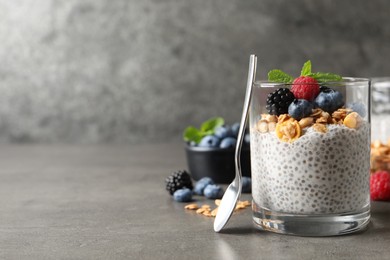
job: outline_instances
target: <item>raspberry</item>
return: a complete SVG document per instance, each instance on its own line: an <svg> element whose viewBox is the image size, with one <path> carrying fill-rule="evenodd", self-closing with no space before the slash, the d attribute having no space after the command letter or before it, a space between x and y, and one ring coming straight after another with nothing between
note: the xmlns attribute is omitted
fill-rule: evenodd
<svg viewBox="0 0 390 260"><path fill-rule="evenodd" d="M370 191L371 199L374 200L390 200L390 173L386 171L378 171L376 172L370 176Z"/></svg>
<svg viewBox="0 0 390 260"><path fill-rule="evenodd" d="M319 84L318 83L316 79L306 76L300 76L293 81L293 85L291 89L291 91L294 95L296 99L304 99L310 101L314 100L315 97L319 94L320 90Z"/></svg>

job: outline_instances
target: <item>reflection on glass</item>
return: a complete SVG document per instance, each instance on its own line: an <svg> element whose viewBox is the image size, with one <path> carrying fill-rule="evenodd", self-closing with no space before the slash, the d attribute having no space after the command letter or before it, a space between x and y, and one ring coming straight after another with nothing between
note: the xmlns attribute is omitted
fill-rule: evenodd
<svg viewBox="0 0 390 260"><path fill-rule="evenodd" d="M371 124L372 126L371 130L372 140L378 140L383 143L387 143L390 137L390 77L386 78L376 78L372 79L372 120Z"/></svg>

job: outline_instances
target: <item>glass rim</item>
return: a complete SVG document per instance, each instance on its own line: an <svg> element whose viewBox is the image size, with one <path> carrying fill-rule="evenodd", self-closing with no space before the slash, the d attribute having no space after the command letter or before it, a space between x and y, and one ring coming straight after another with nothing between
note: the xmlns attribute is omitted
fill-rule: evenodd
<svg viewBox="0 0 390 260"><path fill-rule="evenodd" d="M390 82L390 76L387 76L383 77L372 77L371 80L373 82Z"/></svg>
<svg viewBox="0 0 390 260"><path fill-rule="evenodd" d="M372 79L371 77L372 86L376 89L380 89L384 88L386 89L390 88L390 77L373 77Z"/></svg>
<svg viewBox="0 0 390 260"><path fill-rule="evenodd" d="M362 83L366 83L368 84L371 80L370 78L350 77L342 77L342 81L330 81L319 83L321 85L337 85L341 83L347 85L352 85ZM255 81L253 84L256 86L263 85L267 85L271 87L278 86L291 86L295 84L291 83L273 82L271 82L267 80L258 80L260 81ZM298 83L301 85L312 85L312 83Z"/></svg>

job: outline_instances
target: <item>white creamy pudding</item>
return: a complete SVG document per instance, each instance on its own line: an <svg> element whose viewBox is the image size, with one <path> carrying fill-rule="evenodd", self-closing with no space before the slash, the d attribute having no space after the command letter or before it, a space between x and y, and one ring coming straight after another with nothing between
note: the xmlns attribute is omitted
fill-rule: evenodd
<svg viewBox="0 0 390 260"><path fill-rule="evenodd" d="M284 213L305 214L330 214L348 212L359 210L369 204L369 198L370 142L369 138L370 124L364 120L357 129L349 128L342 124L328 124L326 133L315 131L312 126L302 130L302 136L290 143L281 141L274 132L262 133L256 130L251 132L252 195L254 202L263 209Z"/></svg>

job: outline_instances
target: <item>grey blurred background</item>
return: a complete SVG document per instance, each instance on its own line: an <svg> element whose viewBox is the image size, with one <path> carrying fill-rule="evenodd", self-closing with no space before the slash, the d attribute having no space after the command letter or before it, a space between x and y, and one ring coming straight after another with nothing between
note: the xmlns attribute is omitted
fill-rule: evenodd
<svg viewBox="0 0 390 260"><path fill-rule="evenodd" d="M390 75L390 1L384 0L313 1L309 0L127 0L36 0L0 0L0 142L89 143L124 143L165 142L181 139L182 130L189 124L197 125L212 116L223 116L229 124L238 121L242 108L249 54L256 53L259 57L258 78L265 78L268 69L279 68L296 75L305 61L311 59L315 70L340 73L345 76L360 76L369 77Z"/></svg>

